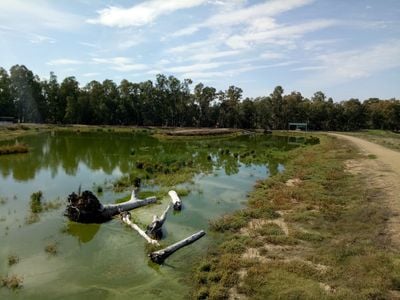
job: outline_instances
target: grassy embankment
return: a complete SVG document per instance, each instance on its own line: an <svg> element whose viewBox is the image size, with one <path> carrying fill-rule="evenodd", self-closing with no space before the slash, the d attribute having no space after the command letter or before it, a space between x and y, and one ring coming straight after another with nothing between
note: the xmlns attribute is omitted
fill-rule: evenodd
<svg viewBox="0 0 400 300"><path fill-rule="evenodd" d="M379 130L364 130L364 131L345 133L344 134L352 135L353 136L368 140L368 141L379 144L388 148L390 148L394 150L400 151L400 133L395 133L391 131Z"/></svg>
<svg viewBox="0 0 400 300"><path fill-rule="evenodd" d="M148 130L145 128L134 127L128 126L119 126L97 125L65 125L43 124L12 124L8 125L0 126L0 141L4 140L8 140L23 136L41 133L51 131L64 131L85 132L105 131L112 132L130 132L140 130Z"/></svg>
<svg viewBox="0 0 400 300"><path fill-rule="evenodd" d="M345 167L345 161L360 156L351 145L335 142L334 138L321 137L321 144L292 151L284 173L257 183L253 191L249 196L247 208L212 222L211 227L220 243L209 249L207 257L195 267L192 299L224 299L241 295L249 299L384 299L389 298L400 291L400 255L391 248L390 242L385 230L389 212L383 203L381 191L365 185L366 177L352 175Z"/></svg>

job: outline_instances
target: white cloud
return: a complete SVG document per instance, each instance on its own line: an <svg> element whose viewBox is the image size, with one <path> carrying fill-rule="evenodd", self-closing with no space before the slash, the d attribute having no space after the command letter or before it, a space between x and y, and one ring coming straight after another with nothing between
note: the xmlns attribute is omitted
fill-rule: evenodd
<svg viewBox="0 0 400 300"><path fill-rule="evenodd" d="M144 70L148 68L148 66L144 64L141 64L133 63L131 59L126 57L114 57L112 58L92 58L92 62L95 64L100 64L109 65L111 69L118 71L124 72L135 71L139 71Z"/></svg>
<svg viewBox="0 0 400 300"><path fill-rule="evenodd" d="M197 64L193 64L191 65L174 67L166 69L166 70L170 72L183 73L195 72L213 69L217 68L224 64L225 63L218 62L220 63L209 63L203 64L205 63Z"/></svg>
<svg viewBox="0 0 400 300"><path fill-rule="evenodd" d="M269 52L265 52L260 55L260 57L264 59L271 60L280 59L284 57L284 54L280 52L279 53L277 52L273 52L267 51Z"/></svg>
<svg viewBox="0 0 400 300"><path fill-rule="evenodd" d="M196 54L189 57L190 60L203 61L209 61L214 59L226 57L233 56L240 54L240 51L233 50L229 50L227 51L208 51Z"/></svg>
<svg viewBox="0 0 400 300"><path fill-rule="evenodd" d="M59 66L74 65L78 65L84 63L81 61L72 59L63 58L59 59L51 60L45 64L52 66Z"/></svg>
<svg viewBox="0 0 400 300"><path fill-rule="evenodd" d="M211 41L209 40L203 40L205 41L201 41L190 43L186 43L182 45L174 47L167 49L167 52L170 53L176 54L177 53L184 53L189 51L193 51L197 52L199 49L204 48L208 48L209 45L210 47Z"/></svg>
<svg viewBox="0 0 400 300"><path fill-rule="evenodd" d="M282 39L286 42L288 40L298 39L302 37L307 33L323 29L337 24L337 21L333 20L315 20L299 24L287 26L280 26L272 30L260 31L261 32L249 30L241 34L237 34L229 38L226 42L227 45L234 49L238 49L249 48L256 44L274 44Z"/></svg>
<svg viewBox="0 0 400 300"><path fill-rule="evenodd" d="M50 5L46 2L42 1L38 2L39 1L9 0L2 0L0 3L0 18L2 22L15 29L26 30L31 30L36 29L39 27L45 27L55 29L68 30L72 28L76 28L80 24L82 20L79 16L59 10Z"/></svg>
<svg viewBox="0 0 400 300"><path fill-rule="evenodd" d="M100 73L96 72L91 72L89 73L85 73L81 75L84 77L94 77L100 75Z"/></svg>
<svg viewBox="0 0 400 300"><path fill-rule="evenodd" d="M177 10L189 8L197 6L207 2L206 0L149 0L128 8L124 8L112 6L98 11L99 16L95 19L90 19L86 22L93 24L99 24L111 27L119 27L119 28L135 26L143 26L151 23L160 16L171 13Z"/></svg>
<svg viewBox="0 0 400 300"><path fill-rule="evenodd" d="M233 10L230 12L225 12L211 16L211 17L202 23L195 24L175 33L174 36L182 36L192 34L202 28L228 27L243 24L253 24L253 27L263 27L268 26L270 27L274 25L274 21L271 17L275 16L282 13L314 2L314 0L272 0L265 3L253 5L245 8Z"/></svg>
<svg viewBox="0 0 400 300"><path fill-rule="evenodd" d="M300 67L291 69L291 71L310 71L323 70L327 68L326 66L303 66L305 67Z"/></svg>
<svg viewBox="0 0 400 300"><path fill-rule="evenodd" d="M340 41L341 40L335 39L320 39L318 40L314 40L304 41L303 44L303 48L306 50L321 50L325 48L326 46L334 44Z"/></svg>
<svg viewBox="0 0 400 300"><path fill-rule="evenodd" d="M3 33L8 35L13 38L18 37L25 39L29 41L34 44L47 43L53 44L56 43L56 40L48 36L43 35L31 32L25 30L21 30L16 28L14 28L7 26L0 25L0 33Z"/></svg>
<svg viewBox="0 0 400 300"><path fill-rule="evenodd" d="M386 70L400 67L400 40L391 40L380 44L361 49L337 52L316 56L315 61L322 71L318 72L315 72L310 76L301 81L302 83L306 84L317 81L320 86L330 86L347 82L357 79L369 77L373 75Z"/></svg>
<svg viewBox="0 0 400 300"><path fill-rule="evenodd" d="M362 49L357 51L348 51L322 55L317 58L332 73L345 79L359 78L371 76L373 74L388 69L400 67L400 40L383 43L366 49Z"/></svg>
<svg viewBox="0 0 400 300"><path fill-rule="evenodd" d="M190 78L199 81L208 81L213 78L230 77L234 77L247 72L263 69L275 68L280 67L296 64L296 61L288 61L280 63L275 64L259 65L245 65L228 69L221 71L209 71L193 70L180 75L185 78Z"/></svg>
<svg viewBox="0 0 400 300"><path fill-rule="evenodd" d="M32 34L30 39L31 43L37 44L42 43L48 43L52 44L56 43L56 40L47 36L40 35L36 34Z"/></svg>
<svg viewBox="0 0 400 300"><path fill-rule="evenodd" d="M79 44L87 47L96 49L100 48L97 44L85 42L79 42Z"/></svg>

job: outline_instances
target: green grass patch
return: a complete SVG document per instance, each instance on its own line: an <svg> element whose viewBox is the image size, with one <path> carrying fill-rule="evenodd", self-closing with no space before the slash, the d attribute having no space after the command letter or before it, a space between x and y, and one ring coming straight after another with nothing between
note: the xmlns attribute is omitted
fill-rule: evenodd
<svg viewBox="0 0 400 300"><path fill-rule="evenodd" d="M238 292L251 299L388 299L392 290L400 291L400 255L392 249L386 233L386 223L389 218L389 211L382 201L380 194L366 183L365 175L355 176L345 171L344 162L349 159L361 158L356 149L347 144L336 143L334 138L321 137L321 143L310 147L301 147L288 153L284 173L276 175L266 180L257 182L254 191L250 193L247 208L222 217L211 222L211 229L215 231L219 242L194 271L192 298L201 299L226 299L231 287L235 286ZM289 235L285 235L281 227L271 222L252 228L249 222L254 219L271 220L280 216L278 210L289 228ZM242 256L247 248L259 249L260 257ZM293 186L286 185L287 179L300 178L300 183ZM211 280L209 274L218 273L219 280Z"/></svg>

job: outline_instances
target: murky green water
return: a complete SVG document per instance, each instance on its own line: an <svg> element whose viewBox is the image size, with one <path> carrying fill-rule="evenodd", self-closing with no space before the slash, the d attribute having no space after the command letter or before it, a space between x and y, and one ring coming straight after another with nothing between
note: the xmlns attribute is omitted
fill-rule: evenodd
<svg viewBox="0 0 400 300"><path fill-rule="evenodd" d="M191 192L183 198L184 208L181 213L170 212L165 225L165 245L177 241L201 229L207 230L209 220L242 207L248 193L257 179L261 179L280 171L284 168L277 154L297 146L288 142L288 138L267 136L244 136L228 139L160 141L145 134L135 134L104 132L89 133L57 132L25 137L17 140L30 145L30 153L0 157L0 195L3 200L0 205L0 276L16 274L23 278L23 288L16 291L0 288L0 299L186 299L191 263L212 245L212 234L181 250L169 258L163 266L150 264L145 251L145 241L117 219L100 225L77 224L68 221L63 215L64 204L58 209L40 214L40 221L27 225L26 221L30 208L29 203L31 194L39 190L43 192L45 201L62 200L81 185L83 190L87 189L95 191L97 186L103 186L103 192L97 196L104 203L113 203L116 199L129 194L129 190L116 193L111 184L123 175L135 171L137 159L149 159L153 165L172 164L178 165L183 159L199 171L192 180L178 186L188 188ZM133 215L140 224L149 224L153 214L161 214L169 199L166 193L161 204L134 210ZM45 245L56 242L59 251L54 257L44 251ZM9 267L7 257L12 254L19 255L20 262ZM143 181L143 188L156 190L161 187L152 184L152 178Z"/></svg>

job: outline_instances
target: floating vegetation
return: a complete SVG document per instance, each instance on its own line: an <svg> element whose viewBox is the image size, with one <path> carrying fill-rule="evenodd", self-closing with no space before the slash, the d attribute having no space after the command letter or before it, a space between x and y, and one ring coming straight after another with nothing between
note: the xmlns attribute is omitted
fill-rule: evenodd
<svg viewBox="0 0 400 300"><path fill-rule="evenodd" d="M41 204L43 194L42 191L37 191L39 192L36 192L31 195L31 199L30 204L31 212L35 214L35 213L39 213L43 210L42 203Z"/></svg>
<svg viewBox="0 0 400 300"><path fill-rule="evenodd" d="M100 193L98 194L103 193L103 187L101 186L97 186L97 193Z"/></svg>
<svg viewBox="0 0 400 300"><path fill-rule="evenodd" d="M30 213L25 219L25 223L29 225L37 222L40 220L40 217L38 213Z"/></svg>
<svg viewBox="0 0 400 300"><path fill-rule="evenodd" d="M3 205L7 203L7 198L0 197L0 205Z"/></svg>
<svg viewBox="0 0 400 300"><path fill-rule="evenodd" d="M55 256L58 252L58 248L57 243L53 242L50 243L45 246L45 252L51 255Z"/></svg>
<svg viewBox="0 0 400 300"><path fill-rule="evenodd" d="M13 290L18 289L22 287L22 283L23 281L22 277L21 277L17 275L11 275L3 278L0 278L0 285L3 287L5 287Z"/></svg>
<svg viewBox="0 0 400 300"><path fill-rule="evenodd" d="M42 209L43 211L47 211L59 209L62 205L62 201L59 199L58 199L51 201L47 201L42 204Z"/></svg>
<svg viewBox="0 0 400 300"><path fill-rule="evenodd" d="M19 258L17 255L9 255L8 258L8 265L10 266L14 265L18 263L20 259Z"/></svg>
<svg viewBox="0 0 400 300"><path fill-rule="evenodd" d="M23 144L17 144L13 145L10 145L0 146L0 155L16 154L21 153L27 153L29 150L28 146Z"/></svg>
<svg viewBox="0 0 400 300"><path fill-rule="evenodd" d="M37 191L39 192L36 192L31 195L30 208L30 213L26 218L25 220L26 224L32 224L38 222L40 219L40 213L45 212L52 210L58 209L62 206L62 201L58 198L52 201L42 202L43 198L43 194L42 191Z"/></svg>

